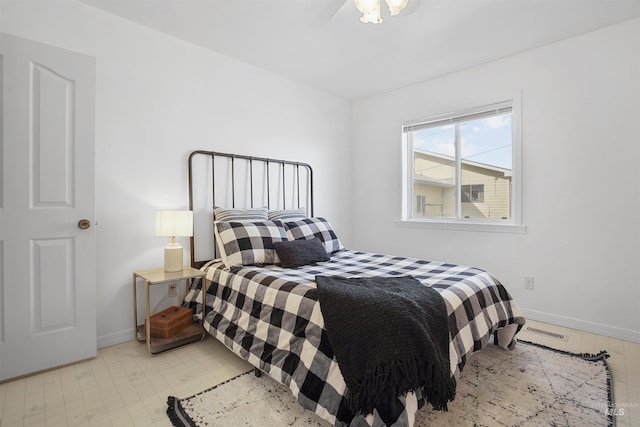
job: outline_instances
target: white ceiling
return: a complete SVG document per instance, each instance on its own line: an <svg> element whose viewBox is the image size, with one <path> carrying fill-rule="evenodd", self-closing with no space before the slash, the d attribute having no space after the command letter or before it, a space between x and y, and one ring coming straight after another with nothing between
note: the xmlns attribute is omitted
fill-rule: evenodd
<svg viewBox="0 0 640 427"><path fill-rule="evenodd" d="M138 23L319 89L352 100L365 98L557 41L640 16L640 0L409 0L409 5L399 16L391 17L383 10L383 24L362 24L351 0L217 0L81 0L85 3Z"/></svg>

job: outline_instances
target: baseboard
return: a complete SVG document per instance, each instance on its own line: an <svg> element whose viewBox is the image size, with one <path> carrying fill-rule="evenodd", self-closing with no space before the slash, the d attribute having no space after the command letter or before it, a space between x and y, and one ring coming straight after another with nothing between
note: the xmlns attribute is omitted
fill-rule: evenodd
<svg viewBox="0 0 640 427"><path fill-rule="evenodd" d="M640 332L631 330L604 325L552 314L528 309L521 310L525 317L534 320L574 329L581 331L597 334L636 343L640 343Z"/></svg>
<svg viewBox="0 0 640 427"><path fill-rule="evenodd" d="M98 349L130 341L134 340L134 332L133 328L127 330L110 334L103 336L97 337L97 345Z"/></svg>
<svg viewBox="0 0 640 427"><path fill-rule="evenodd" d="M640 332L631 330L613 327L566 317L528 309L520 309L525 317L534 320L583 331L637 343L640 343ZM114 333L103 336L97 338L98 349L130 341L134 339L134 332L132 328L124 331Z"/></svg>

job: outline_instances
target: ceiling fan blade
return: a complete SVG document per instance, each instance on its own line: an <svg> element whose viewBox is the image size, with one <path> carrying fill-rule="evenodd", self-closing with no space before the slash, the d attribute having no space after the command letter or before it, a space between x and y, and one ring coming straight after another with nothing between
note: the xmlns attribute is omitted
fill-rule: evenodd
<svg viewBox="0 0 640 427"><path fill-rule="evenodd" d="M352 16L357 17L358 12L355 6L354 0L344 0L341 5L337 8L330 18L331 20L336 19L341 19L350 16L351 14L355 14Z"/></svg>

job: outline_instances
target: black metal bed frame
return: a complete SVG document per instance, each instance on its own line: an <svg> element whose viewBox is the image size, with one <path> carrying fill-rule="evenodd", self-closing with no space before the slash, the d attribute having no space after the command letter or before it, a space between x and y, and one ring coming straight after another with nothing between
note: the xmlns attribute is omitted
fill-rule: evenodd
<svg viewBox="0 0 640 427"><path fill-rule="evenodd" d="M216 158L226 158L230 165L231 173L231 180L230 184L232 208L236 208L236 160L243 160L246 168L243 172L249 172L249 194L250 206L241 206L254 208L254 163L263 164L266 175L266 196L267 208L271 209L271 181L270 177L271 171L270 164L276 164L281 171L282 179L276 188L281 189L283 202L282 209L287 209L285 196L287 187L285 169L288 165L293 168L295 175L297 195L297 208L301 208L301 194L303 187L306 191L304 200L310 204L306 207L308 216L314 216L313 170L309 164L300 162L243 155L201 150L197 150L190 153L188 160L189 211L194 209L194 158L203 156L210 158L211 172L212 206L210 207L212 212L211 220L213 220L213 209L216 205L216 169L215 162ZM195 233L190 239L190 259L192 267L199 268L210 260L196 261L195 256ZM306 170L308 177L308 186L300 187L300 167ZM218 251L214 240L213 244L214 256Z"/></svg>

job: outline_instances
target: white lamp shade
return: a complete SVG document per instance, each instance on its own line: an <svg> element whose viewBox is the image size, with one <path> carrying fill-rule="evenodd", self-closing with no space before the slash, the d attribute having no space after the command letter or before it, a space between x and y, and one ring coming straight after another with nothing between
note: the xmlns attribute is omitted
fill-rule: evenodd
<svg viewBox="0 0 640 427"><path fill-rule="evenodd" d="M174 237L179 236L193 236L193 211L165 210L159 210L156 214L156 236Z"/></svg>
<svg viewBox="0 0 640 427"><path fill-rule="evenodd" d="M365 23L372 23L376 24L382 22L380 12L381 0L354 0L356 8L363 14L360 20ZM391 16L397 16L407 5L409 0L385 0Z"/></svg>
<svg viewBox="0 0 640 427"><path fill-rule="evenodd" d="M358 10L363 14L360 20L365 23L380 23L383 21L380 17L380 0L355 0L355 5Z"/></svg>
<svg viewBox="0 0 640 427"><path fill-rule="evenodd" d="M355 0L355 6L360 12L364 14L368 14L376 12L379 8L380 0Z"/></svg>
<svg viewBox="0 0 640 427"><path fill-rule="evenodd" d="M385 0L389 9L390 13L391 16L395 16L399 14L407 5L408 4L408 0Z"/></svg>

